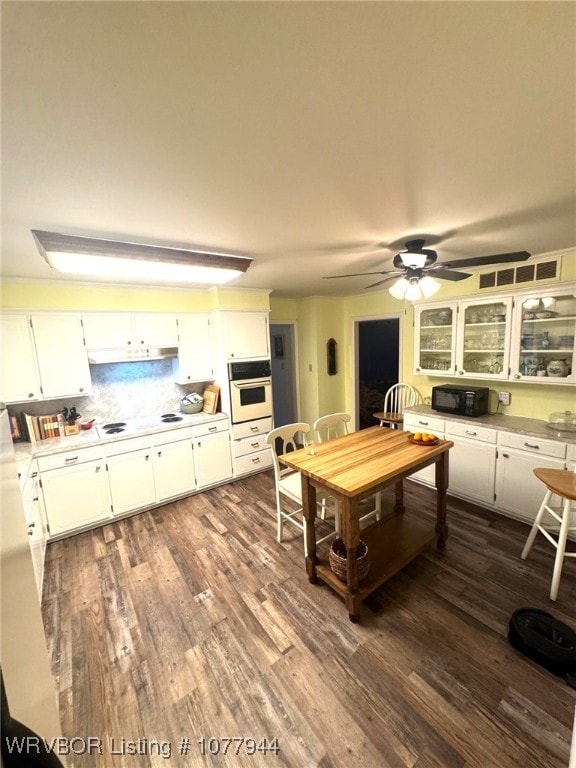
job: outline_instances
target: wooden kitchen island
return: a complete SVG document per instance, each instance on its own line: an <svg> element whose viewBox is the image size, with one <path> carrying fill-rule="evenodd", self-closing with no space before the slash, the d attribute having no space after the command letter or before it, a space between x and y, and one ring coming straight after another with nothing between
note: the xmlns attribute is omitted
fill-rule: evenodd
<svg viewBox="0 0 576 768"><path fill-rule="evenodd" d="M321 580L343 597L352 622L359 622L361 601L395 574L436 540L437 548L444 549L448 532L446 521L446 497L449 473L448 451L454 443L442 439L433 445L417 445L411 442L409 433L376 426L318 444L313 455L302 449L279 457L283 464L301 473L303 506L307 547L306 569L311 584ZM327 490L338 502L342 519L342 537L347 549L347 583L340 581L330 568L328 556L317 556L315 528L317 489ZM437 517L434 531L428 524L404 517L403 479L434 462L437 499ZM395 485L395 501L393 513L361 530L362 539L368 547L370 566L367 576L358 584L356 554L360 540L360 501L393 484Z"/></svg>

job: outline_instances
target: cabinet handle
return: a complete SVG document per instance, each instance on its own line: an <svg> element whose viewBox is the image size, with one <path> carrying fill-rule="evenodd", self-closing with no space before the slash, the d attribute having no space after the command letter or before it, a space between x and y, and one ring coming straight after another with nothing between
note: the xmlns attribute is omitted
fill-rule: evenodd
<svg viewBox="0 0 576 768"><path fill-rule="evenodd" d="M65 459L65 463L69 463L74 462L78 460L78 456L74 456L76 457L70 457Z"/></svg>
<svg viewBox="0 0 576 768"><path fill-rule="evenodd" d="M430 425L429 424L429 422L420 420L419 419L418 424L426 426Z"/></svg>
<svg viewBox="0 0 576 768"><path fill-rule="evenodd" d="M101 467L100 465L99 465L95 467L95 472L98 473L100 471Z"/></svg>
<svg viewBox="0 0 576 768"><path fill-rule="evenodd" d="M213 426L208 428L208 431L211 432L217 431L217 426Z"/></svg>
<svg viewBox="0 0 576 768"><path fill-rule="evenodd" d="M29 530L27 533L28 536L32 536L33 535L33 531Z"/></svg>
<svg viewBox="0 0 576 768"><path fill-rule="evenodd" d="M252 432L258 432L258 429L260 429L256 426L254 426L250 428Z"/></svg>
<svg viewBox="0 0 576 768"><path fill-rule="evenodd" d="M465 430L465 434L473 436L475 436L478 434L474 431Z"/></svg>
<svg viewBox="0 0 576 768"><path fill-rule="evenodd" d="M252 463L260 463L260 461L261 461L259 457L252 459Z"/></svg>
<svg viewBox="0 0 576 768"><path fill-rule="evenodd" d="M131 339L130 341L129 339L127 342L127 345L131 345L132 343Z"/></svg>
<svg viewBox="0 0 576 768"><path fill-rule="evenodd" d="M34 478L38 476L38 472L36 472L36 471L31 474L32 479L33 478Z"/></svg>
<svg viewBox="0 0 576 768"><path fill-rule="evenodd" d="M458 373L458 375L464 375L464 371L463 370L459 370Z"/></svg>
<svg viewBox="0 0 576 768"><path fill-rule="evenodd" d="M532 449L539 450L540 448L540 446L536 444L537 445L530 444L525 442L524 445L524 446Z"/></svg>
<svg viewBox="0 0 576 768"><path fill-rule="evenodd" d="M80 390L78 391L83 392L84 390L84 388L82 387L78 389Z"/></svg>
<svg viewBox="0 0 576 768"><path fill-rule="evenodd" d="M28 525L28 528L34 528L35 526L35 522L33 522Z"/></svg>
<svg viewBox="0 0 576 768"><path fill-rule="evenodd" d="M28 396L30 398L34 397L34 393L29 393Z"/></svg>
<svg viewBox="0 0 576 768"><path fill-rule="evenodd" d="M145 458L146 461L148 461L150 457L149 455L146 455Z"/></svg>
<svg viewBox="0 0 576 768"><path fill-rule="evenodd" d="M416 372L420 372L422 369L420 367L416 367Z"/></svg>
<svg viewBox="0 0 576 768"><path fill-rule="evenodd" d="M514 374L513 378L518 380L519 379L521 378L520 374L516 373L517 374Z"/></svg>
<svg viewBox="0 0 576 768"><path fill-rule="evenodd" d="M253 442L255 443L251 443L251 447L256 448L259 446L259 442Z"/></svg>
<svg viewBox="0 0 576 768"><path fill-rule="evenodd" d="M39 499L39 497L37 496L35 497L33 497L32 500L33 502L37 502Z"/></svg>
<svg viewBox="0 0 576 768"><path fill-rule="evenodd" d="M509 454L504 453L502 454L503 458L509 459L507 458L509 458Z"/></svg>
<svg viewBox="0 0 576 768"><path fill-rule="evenodd" d="M161 451L157 451L159 452L157 453L158 457L161 457L162 453Z"/></svg>

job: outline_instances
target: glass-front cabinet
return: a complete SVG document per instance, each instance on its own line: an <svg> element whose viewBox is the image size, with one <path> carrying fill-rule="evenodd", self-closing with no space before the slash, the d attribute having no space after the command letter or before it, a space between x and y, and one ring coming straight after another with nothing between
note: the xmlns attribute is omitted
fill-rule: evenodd
<svg viewBox="0 0 576 768"><path fill-rule="evenodd" d="M576 383L576 359L575 348L576 326L576 292L564 287L512 294L493 295L489 298L415 305L415 373L434 376L453 376L474 379L520 380L548 384L566 385Z"/></svg>
<svg viewBox="0 0 576 768"><path fill-rule="evenodd" d="M509 344L512 310L512 297L500 298L493 297L489 300L460 302L458 308L456 370L458 376L472 376L476 378L507 378L509 365Z"/></svg>
<svg viewBox="0 0 576 768"><path fill-rule="evenodd" d="M415 306L415 372L430 375L454 375L455 369L457 302L450 303Z"/></svg>
<svg viewBox="0 0 576 768"><path fill-rule="evenodd" d="M517 297L513 337L511 379L563 384L576 382L575 369L576 302L574 291L559 292L548 291Z"/></svg>

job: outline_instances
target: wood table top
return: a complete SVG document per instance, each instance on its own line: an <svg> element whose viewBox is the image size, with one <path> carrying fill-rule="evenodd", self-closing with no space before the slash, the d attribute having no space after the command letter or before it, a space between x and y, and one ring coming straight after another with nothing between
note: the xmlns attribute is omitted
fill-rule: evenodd
<svg viewBox="0 0 576 768"><path fill-rule="evenodd" d="M353 497L381 484L407 473L410 469L415 468L425 459L437 456L450 449L453 445L452 441L441 440L431 446L409 443L409 432L386 429L379 426L375 426L315 445L315 454L310 456L304 448L278 457L284 465L300 472L313 480L346 496Z"/></svg>

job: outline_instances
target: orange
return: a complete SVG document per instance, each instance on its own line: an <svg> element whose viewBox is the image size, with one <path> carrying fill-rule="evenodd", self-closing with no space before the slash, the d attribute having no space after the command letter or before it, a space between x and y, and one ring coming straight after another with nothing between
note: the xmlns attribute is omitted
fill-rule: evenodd
<svg viewBox="0 0 576 768"><path fill-rule="evenodd" d="M422 440L423 436L421 433L418 432L413 435L414 439L418 441Z"/></svg>

